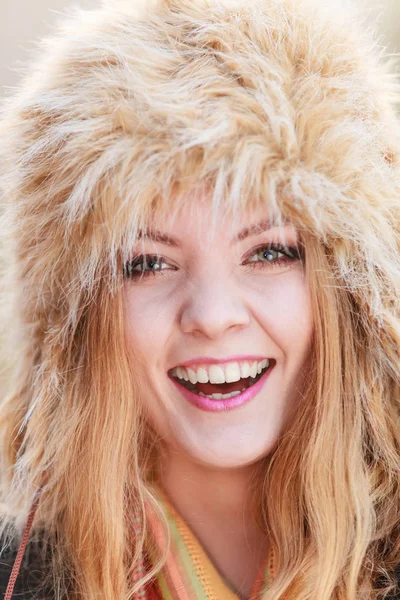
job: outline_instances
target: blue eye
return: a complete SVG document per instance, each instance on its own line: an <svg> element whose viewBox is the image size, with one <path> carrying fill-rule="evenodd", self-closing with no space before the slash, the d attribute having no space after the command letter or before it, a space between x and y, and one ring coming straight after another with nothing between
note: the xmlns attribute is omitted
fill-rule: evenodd
<svg viewBox="0 0 400 600"><path fill-rule="evenodd" d="M301 254L297 248L285 246L278 243L269 243L269 244L261 246L252 251L251 256L261 255L261 260L248 260L245 264L258 268L282 266L301 259Z"/></svg>
<svg viewBox="0 0 400 600"><path fill-rule="evenodd" d="M152 273L155 277L157 271L166 270L161 268L160 263L163 263L164 261L163 257L159 255L139 255L130 261L125 265L124 272L124 276L130 278L136 278L146 276ZM149 270L145 270L147 266Z"/></svg>

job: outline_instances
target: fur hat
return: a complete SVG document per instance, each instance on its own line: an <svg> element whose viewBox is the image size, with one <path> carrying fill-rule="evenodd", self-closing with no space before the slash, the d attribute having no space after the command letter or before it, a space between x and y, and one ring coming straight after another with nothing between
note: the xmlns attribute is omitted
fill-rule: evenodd
<svg viewBox="0 0 400 600"><path fill-rule="evenodd" d="M322 240L333 252L338 277L356 298L362 312L373 319L382 336L397 335L398 252L399 170L399 122L394 108L399 99L399 87L388 62L382 60L385 51L355 27L354 14L337 6L331 12L323 3L292 0L217 0L125 0L109 1L96 11L80 11L61 26L57 37L44 42L44 52L16 96L9 101L1 127L2 186L8 220L3 230L13 238L24 318L31 323L29 337L36 347L43 341L43 325L57 306L62 331L77 318L78 295L94 286L99 267L106 260L117 276L116 254L128 249L140 222L151 213L157 198L169 202L174 187L189 189L200 182L213 183L214 195L240 206L261 198Z"/></svg>

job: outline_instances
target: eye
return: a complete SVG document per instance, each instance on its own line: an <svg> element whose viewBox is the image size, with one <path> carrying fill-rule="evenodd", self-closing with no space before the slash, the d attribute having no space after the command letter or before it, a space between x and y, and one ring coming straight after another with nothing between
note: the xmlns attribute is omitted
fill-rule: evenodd
<svg viewBox="0 0 400 600"><path fill-rule="evenodd" d="M155 276L157 272L168 270L161 265L169 265L164 260L164 258L160 255L138 255L126 264L124 268L124 277L136 279L140 278L141 279L151 275Z"/></svg>
<svg viewBox="0 0 400 600"><path fill-rule="evenodd" d="M301 260L302 256L300 250L294 247L290 247L279 243L271 243L264 245L257 248L251 252L250 257L256 257L246 261L244 264L248 265L252 268L261 268L266 269L285 266L296 261Z"/></svg>

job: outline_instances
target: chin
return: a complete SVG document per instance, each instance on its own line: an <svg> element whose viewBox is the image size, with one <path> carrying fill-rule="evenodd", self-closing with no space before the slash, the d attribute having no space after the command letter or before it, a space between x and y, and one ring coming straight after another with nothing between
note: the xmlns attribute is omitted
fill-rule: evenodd
<svg viewBox="0 0 400 600"><path fill-rule="evenodd" d="M266 457L272 452L276 445L277 441L275 439L274 442L266 446L264 442L263 448L248 448L244 443L242 449L236 445L235 452L229 451L224 447L213 448L209 447L205 450L204 445L201 448L197 447L183 447L180 444L180 451L184 451L187 456L194 461L212 468L227 469L239 468L249 466L257 463Z"/></svg>

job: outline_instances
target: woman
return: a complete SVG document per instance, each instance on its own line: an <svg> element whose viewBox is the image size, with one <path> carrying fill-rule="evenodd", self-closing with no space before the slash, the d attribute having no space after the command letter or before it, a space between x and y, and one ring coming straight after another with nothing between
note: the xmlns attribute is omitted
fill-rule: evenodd
<svg viewBox="0 0 400 600"><path fill-rule="evenodd" d="M6 201L3 225L5 352L8 360L1 414L3 492L2 575L4 597L79 598L117 600L132 598L351 600L397 597L396 568L400 563L400 372L399 367L400 217L398 87L377 44L355 26L354 13L293 0L218 1L210 0L156 0L107 4L94 11L78 11L45 46L42 57L6 109L2 123L2 187Z"/></svg>

